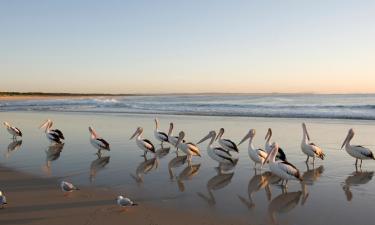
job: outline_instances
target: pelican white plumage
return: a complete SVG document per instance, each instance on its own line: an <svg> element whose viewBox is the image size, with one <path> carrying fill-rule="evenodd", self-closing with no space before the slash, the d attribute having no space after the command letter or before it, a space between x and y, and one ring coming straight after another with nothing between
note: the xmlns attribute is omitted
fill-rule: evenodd
<svg viewBox="0 0 375 225"><path fill-rule="evenodd" d="M237 146L234 142L229 139L223 139L222 137L225 131L224 128L221 128L219 131L218 135L217 135L216 139L221 146L225 149L229 151L233 151L238 153L239 151L238 147Z"/></svg>
<svg viewBox="0 0 375 225"><path fill-rule="evenodd" d="M168 133L168 141L171 145L175 146L177 142L178 138L178 136L174 136L173 133L174 125L171 121Z"/></svg>
<svg viewBox="0 0 375 225"><path fill-rule="evenodd" d="M80 189L73 185L73 184L66 181L62 181L60 184L60 186L61 190L65 193L69 193L74 191L76 190L80 190Z"/></svg>
<svg viewBox="0 0 375 225"><path fill-rule="evenodd" d="M3 123L7 130L12 136L12 137L14 140L18 137L16 136L22 137L22 132L16 127L12 126L7 122L5 122Z"/></svg>
<svg viewBox="0 0 375 225"><path fill-rule="evenodd" d="M126 197L124 197L120 195L119 197L118 195L116 202L117 200L117 205L123 208L131 207L133 206L137 206L138 204L133 202L132 200Z"/></svg>
<svg viewBox="0 0 375 225"><path fill-rule="evenodd" d="M360 145L351 145L350 142L354 136L354 130L352 129L351 128L348 132L347 136L344 141L341 147L341 150L345 145L345 149L349 155L356 159L355 165L357 166L358 162L358 158L361 162L360 163L360 168L362 165L362 160L372 159L375 160L375 158L373 152L368 148L366 148Z"/></svg>
<svg viewBox="0 0 375 225"><path fill-rule="evenodd" d="M147 139L143 139L142 136L143 132L143 128L142 127L138 127L135 132L131 137L130 140L136 137L136 143L139 148L144 151L144 155L143 155L145 158L148 152L155 153L155 148L151 141L150 141Z"/></svg>
<svg viewBox="0 0 375 225"><path fill-rule="evenodd" d="M259 148L255 148L253 144L253 139L256 133L255 129L250 129L249 131L241 141L238 145L240 145L245 141L248 139L249 139L248 153L250 158L255 162L255 166L256 168L256 164L260 162L261 166L263 165L267 156L267 152L264 150Z"/></svg>
<svg viewBox="0 0 375 225"><path fill-rule="evenodd" d="M214 148L213 143L216 137L216 132L214 131L210 131L205 137L200 140L197 144L199 144L211 138L211 139L207 147L207 151L209 156L214 160L220 163L230 163L234 165L235 164L235 160L228 150L225 149L220 147L215 147Z"/></svg>
<svg viewBox="0 0 375 225"><path fill-rule="evenodd" d="M61 144L63 139L65 139L63 133L58 129L51 129L51 128L53 124L52 120L48 119L39 127L40 129L45 128L45 132L47 139L53 143Z"/></svg>
<svg viewBox="0 0 375 225"><path fill-rule="evenodd" d="M187 159L190 166L191 164L192 156L197 156L201 157L200 151L199 149L194 143L190 142L183 142L185 135L185 134L182 130L179 134L179 137L177 141L176 146L177 147L183 151L187 156Z"/></svg>
<svg viewBox="0 0 375 225"><path fill-rule="evenodd" d="M89 129L90 135L91 133L90 139L90 143L100 152L103 148L103 150L107 150L110 151L110 147L109 143L98 135L94 129L90 126Z"/></svg>
<svg viewBox="0 0 375 225"><path fill-rule="evenodd" d="M268 161L269 161L269 167L272 173L273 173L282 179L286 181L285 185L287 184L288 180L297 180L302 181L302 178L298 169L292 164L286 161L280 160L277 161L275 160L277 152L279 147L277 143L273 143L273 148L266 158L263 162L263 164Z"/></svg>
<svg viewBox="0 0 375 225"><path fill-rule="evenodd" d="M159 131L159 123L157 118L155 118L155 126L154 135L157 140L161 142L161 144L162 146L164 142L168 142L168 135L166 133Z"/></svg>
<svg viewBox="0 0 375 225"><path fill-rule="evenodd" d="M265 143L265 149L267 153L268 155L272 149L272 143L271 145L270 140L272 136L272 132L271 128L268 128L267 134L266 134L265 138L266 142ZM276 159L278 159L286 161L287 159L286 160L286 155L284 151L279 147L278 154L276 155Z"/></svg>
<svg viewBox="0 0 375 225"><path fill-rule="evenodd" d="M0 207L3 208L5 204L7 204L6 196L4 195L2 191L0 191Z"/></svg>
<svg viewBox="0 0 375 225"><path fill-rule="evenodd" d="M301 148L303 153L307 155L306 163L308 163L309 157L313 157L313 164L315 161L315 157L317 157L323 160L324 160L325 156L322 149L318 146L310 141L310 137L306 127L305 123L302 123L303 132L303 136L301 144Z"/></svg>

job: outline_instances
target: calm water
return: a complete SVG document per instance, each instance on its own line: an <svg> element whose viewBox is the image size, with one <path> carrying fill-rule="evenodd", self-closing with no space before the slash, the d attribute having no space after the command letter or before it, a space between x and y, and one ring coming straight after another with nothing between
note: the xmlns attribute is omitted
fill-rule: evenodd
<svg viewBox="0 0 375 225"><path fill-rule="evenodd" d="M204 136L212 129L227 128L224 136L238 143L251 127L257 130L255 141L257 147L264 147L264 136L268 127L273 127L274 138L286 152L288 159L299 168L308 184L306 190L302 190L299 183L290 181L287 193L282 193L281 188L270 179L267 166L261 171L255 172L247 152L247 145L240 146L239 162L233 170L220 174L215 168L218 164L209 158L206 152L207 143L201 144L202 158L193 158L193 168L188 168L187 164L175 163L174 149L171 147L169 154L163 155L161 151L159 157L145 162L134 141L128 139L139 125L145 129L144 136L157 143L153 136L154 125L153 121L154 115L143 114L66 112L0 112L0 121L9 121L23 131L22 143L13 143L5 129L0 129L0 163L9 167L43 176L61 177L77 184L97 187L126 193L141 202L148 202L164 208L174 207L183 210L192 209L220 216L234 216L242 219L250 224L264 224L268 223L285 224L372 224L372 215L375 210L375 184L372 179L375 168L375 161L365 161L361 171L355 172L354 161L344 150L339 149L348 129L353 127L356 131L355 143L362 144L374 149L374 141L375 121L367 120L261 118L240 117L159 115L161 130L167 130L169 122L174 121L176 130L175 134L182 129L187 133L187 140L195 142ZM325 161L317 160L314 169L311 164L308 169L304 162L305 157L299 148L302 136L301 121L306 122L313 141L323 147L327 156ZM57 149L50 148L44 134L38 127L47 118L54 120L54 127L62 130L66 138L66 142L60 154L54 154ZM95 154L96 150L89 143L88 125L94 126L98 133L110 143L112 150L99 159Z"/></svg>
<svg viewBox="0 0 375 225"><path fill-rule="evenodd" d="M184 115L203 115L257 117L303 118L325 118L358 119L375 120L375 95L338 95L298 94L294 95L290 94L273 94L263 95L258 94L254 95L176 95L113 97L68 99L46 100L4 101L0 102L0 111L18 110L19 111L42 111L83 112L104 112L157 114Z"/></svg>

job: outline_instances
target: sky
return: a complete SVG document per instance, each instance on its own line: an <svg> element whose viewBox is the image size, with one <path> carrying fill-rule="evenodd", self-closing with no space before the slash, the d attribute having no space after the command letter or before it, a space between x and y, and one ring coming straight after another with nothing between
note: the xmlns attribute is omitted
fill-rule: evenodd
<svg viewBox="0 0 375 225"><path fill-rule="evenodd" d="M191 93L199 92L260 93L280 92L291 93L307 92L322 93L375 93L375 1L323 0L306 1L286 0L229 1L225 0L143 0L125 1L67 0L61 1L47 0L0 0L0 91L31 91L87 93Z"/></svg>

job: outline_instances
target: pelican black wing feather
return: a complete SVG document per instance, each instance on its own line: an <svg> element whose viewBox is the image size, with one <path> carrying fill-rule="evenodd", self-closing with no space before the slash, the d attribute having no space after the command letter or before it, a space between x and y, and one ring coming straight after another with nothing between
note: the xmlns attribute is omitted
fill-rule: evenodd
<svg viewBox="0 0 375 225"><path fill-rule="evenodd" d="M166 133L162 132L158 132L161 136L163 141L167 142L168 140L168 135Z"/></svg>
<svg viewBox="0 0 375 225"><path fill-rule="evenodd" d="M110 148L109 143L105 140L101 138L98 138L96 139L102 143L104 148L107 149L109 149Z"/></svg>
<svg viewBox="0 0 375 225"><path fill-rule="evenodd" d="M238 152L239 151L237 145L232 141L228 139L223 139L226 141L230 143L232 144L230 145L232 145L234 150Z"/></svg>
<svg viewBox="0 0 375 225"><path fill-rule="evenodd" d="M20 131L21 130L16 127L14 127L16 130L18 134L18 135L22 137L22 132Z"/></svg>
<svg viewBox="0 0 375 225"><path fill-rule="evenodd" d="M51 130L54 132L57 134L58 134L59 138L64 140L64 136L62 132L58 129Z"/></svg>
<svg viewBox="0 0 375 225"><path fill-rule="evenodd" d="M147 139L143 139L143 141L149 144L150 146L151 144L151 148L149 148L150 151L155 153L155 148L151 141Z"/></svg>

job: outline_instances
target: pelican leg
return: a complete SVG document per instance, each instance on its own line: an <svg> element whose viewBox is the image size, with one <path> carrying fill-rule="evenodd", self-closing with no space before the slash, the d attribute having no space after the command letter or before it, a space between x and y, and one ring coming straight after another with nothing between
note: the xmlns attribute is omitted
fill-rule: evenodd
<svg viewBox="0 0 375 225"><path fill-rule="evenodd" d="M308 155L307 158L305 162L308 163L309 157Z"/></svg>
<svg viewBox="0 0 375 225"><path fill-rule="evenodd" d="M358 160L358 159L356 159L355 165L357 168Z"/></svg>
<svg viewBox="0 0 375 225"><path fill-rule="evenodd" d="M362 166L362 161L363 161L361 158L360 163L360 170Z"/></svg>
<svg viewBox="0 0 375 225"><path fill-rule="evenodd" d="M312 162L313 166L315 162L315 155L313 158L313 164Z"/></svg>

